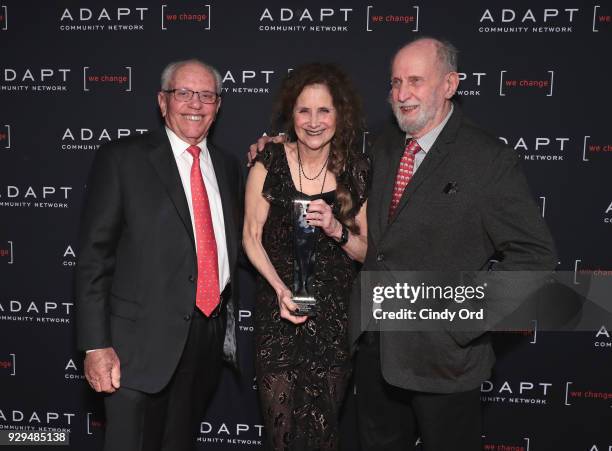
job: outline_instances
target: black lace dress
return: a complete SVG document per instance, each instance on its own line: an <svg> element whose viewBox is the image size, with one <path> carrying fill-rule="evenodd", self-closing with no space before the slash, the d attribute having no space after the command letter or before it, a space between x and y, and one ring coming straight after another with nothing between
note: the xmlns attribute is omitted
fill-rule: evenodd
<svg viewBox="0 0 612 451"><path fill-rule="evenodd" d="M351 286L357 270L356 265L334 240L319 232L316 239L314 275L310 289L317 299L317 315L298 326L280 318L276 293L263 277L258 277L255 321L256 333L256 369L259 389L269 446L275 450L333 450L338 448L338 414L351 371L347 339L347 313ZM323 198L337 215L334 191L309 197L297 191L294 186L283 145L268 145L258 158L268 170L262 194L270 203L269 215L263 229L262 243L279 276L288 287L292 286L294 262L292 210L292 201L295 197L314 199ZM337 179L337 184L344 184L353 199L353 217L366 199L370 163L365 156L359 155Z"/></svg>

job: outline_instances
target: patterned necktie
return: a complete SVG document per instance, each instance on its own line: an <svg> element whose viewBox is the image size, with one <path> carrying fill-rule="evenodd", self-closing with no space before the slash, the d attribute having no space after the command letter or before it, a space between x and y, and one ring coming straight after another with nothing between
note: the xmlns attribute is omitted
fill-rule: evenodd
<svg viewBox="0 0 612 451"><path fill-rule="evenodd" d="M403 193L406 187L412 178L414 170L415 156L421 149L416 140L411 138L408 141L401 159L398 171L396 176L388 217L388 221L390 222L394 215L398 206Z"/></svg>
<svg viewBox="0 0 612 451"><path fill-rule="evenodd" d="M198 269L196 299L196 306L208 317L219 303L220 293L218 275L218 257L209 201L200 166L200 147L191 145L187 150L193 156L193 161L190 174L190 184L192 197Z"/></svg>

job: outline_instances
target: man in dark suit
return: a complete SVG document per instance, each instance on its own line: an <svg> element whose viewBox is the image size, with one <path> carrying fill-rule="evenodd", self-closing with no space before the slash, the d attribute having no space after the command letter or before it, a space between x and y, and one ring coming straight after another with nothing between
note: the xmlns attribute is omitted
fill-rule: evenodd
<svg viewBox="0 0 612 451"><path fill-rule="evenodd" d="M431 38L421 38L405 46L396 53L392 65L390 101L397 121L380 136L373 146L373 175L368 210L368 249L362 271L475 271L486 269L494 256L499 260L494 270L553 270L556 264L552 239L532 198L515 152L470 122L451 100L458 85L456 51L452 45ZM420 435L425 451L481 451L481 432L480 385L490 374L494 359L488 333L478 332L363 332L372 317L371 296L360 296L357 284L351 306L350 323L352 343L357 344L356 373L360 440L364 451L410 450Z"/></svg>
<svg viewBox="0 0 612 451"><path fill-rule="evenodd" d="M215 69L197 59L169 64L163 72L158 101L166 128L143 135L113 142L99 149L92 168L82 220L76 281L78 347L86 352L85 375L92 388L105 394L106 424L105 451L155 450L180 451L193 449L196 426L218 381L223 358L236 363L235 313L237 300L236 265L242 217L242 172L238 161L211 143L207 136L220 107L221 77Z"/></svg>

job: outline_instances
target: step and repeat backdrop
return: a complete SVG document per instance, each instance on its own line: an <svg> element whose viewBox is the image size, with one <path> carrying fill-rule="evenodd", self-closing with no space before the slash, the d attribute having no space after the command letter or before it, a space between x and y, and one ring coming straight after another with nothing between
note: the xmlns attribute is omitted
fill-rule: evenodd
<svg viewBox="0 0 612 451"><path fill-rule="evenodd" d="M612 275L612 188L611 74L612 5L609 1L563 0L546 3L514 0L457 2L448 0L411 1L337 0L283 1L182 0L142 1L44 1L0 0L0 429L70 431L70 450L101 450L105 420L100 398L89 389L83 375L82 354L75 349L73 275L79 251L75 244L86 179L95 152L103 143L160 127L156 101L161 69L170 61L196 56L218 68L224 80L222 108L211 139L243 159L249 144L268 129L272 100L282 78L293 66L312 61L336 62L351 74L364 100L370 135L392 118L387 101L390 58L403 43L419 34L447 38L460 49L460 87L455 99L472 119L499 137L519 154L544 217L553 232L559 251L559 268L579 274ZM494 336L498 360L493 376L481 386L485 413L484 449L506 451L612 451L612 323L603 315L600 325L583 332L547 333L534 329ZM241 374L225 371L217 395L201 423L197 439L201 450L262 449L265 433L259 412L253 365L253 280L245 269L238 326L241 354ZM342 422L345 449L357 450L353 389L348 395Z"/></svg>

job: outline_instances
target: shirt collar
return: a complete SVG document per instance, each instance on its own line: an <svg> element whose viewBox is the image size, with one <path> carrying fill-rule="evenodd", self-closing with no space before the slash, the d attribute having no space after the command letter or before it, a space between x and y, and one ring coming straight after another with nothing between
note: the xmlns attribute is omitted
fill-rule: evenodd
<svg viewBox="0 0 612 451"><path fill-rule="evenodd" d="M165 128L173 153L177 159L179 157L188 150L186 149L192 145L187 143L177 136L171 129L166 126ZM207 153L207 141L206 137L201 141L197 145L202 151L200 155Z"/></svg>
<svg viewBox="0 0 612 451"><path fill-rule="evenodd" d="M444 127L448 121L454 110L454 106L451 102L451 106L450 110L445 117L442 122L435 127L427 133L421 137L417 139L417 141L422 150L426 153L430 150L433 145ZM411 138L411 134L406 134L406 141Z"/></svg>

